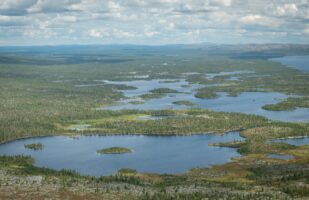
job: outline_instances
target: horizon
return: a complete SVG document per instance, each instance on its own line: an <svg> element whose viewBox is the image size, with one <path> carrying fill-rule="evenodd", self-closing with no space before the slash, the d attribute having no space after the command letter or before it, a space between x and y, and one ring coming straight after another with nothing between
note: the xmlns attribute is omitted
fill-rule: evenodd
<svg viewBox="0 0 309 200"><path fill-rule="evenodd" d="M154 47L175 46L191 46L189 45L196 46L200 46L198 45L204 46L208 46L212 45L217 46L236 46L255 45L259 46L268 45L286 45L305 46L309 46L309 43L178 43L158 44L145 44L125 43L120 43L100 44L93 44L91 43L87 44L83 44L73 43L71 44L49 44L19 45L9 45L3 46L5 45L0 45L0 48L13 47L17 47L15 48L22 47L55 47L68 46L66 47L73 46L132 46L143 47L141 46L150 47Z"/></svg>

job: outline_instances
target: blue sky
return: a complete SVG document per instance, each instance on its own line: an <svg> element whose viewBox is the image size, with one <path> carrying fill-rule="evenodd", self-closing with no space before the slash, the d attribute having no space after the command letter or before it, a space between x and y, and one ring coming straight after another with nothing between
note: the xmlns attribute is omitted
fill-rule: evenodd
<svg viewBox="0 0 309 200"><path fill-rule="evenodd" d="M0 0L0 45L47 45L70 44L142 44L159 45L163 44L210 43L293 43L309 44L309 0L177 0L57 0Z"/></svg>

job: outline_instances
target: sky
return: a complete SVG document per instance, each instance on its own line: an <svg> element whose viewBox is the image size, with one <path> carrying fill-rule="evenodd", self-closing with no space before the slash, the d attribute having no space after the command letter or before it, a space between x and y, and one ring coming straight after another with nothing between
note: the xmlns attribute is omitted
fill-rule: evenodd
<svg viewBox="0 0 309 200"><path fill-rule="evenodd" d="M151 45L205 43L232 44L247 43L292 43L309 44L309 0L0 0L0 46L19 45L49 45L72 44L142 44Z"/></svg>

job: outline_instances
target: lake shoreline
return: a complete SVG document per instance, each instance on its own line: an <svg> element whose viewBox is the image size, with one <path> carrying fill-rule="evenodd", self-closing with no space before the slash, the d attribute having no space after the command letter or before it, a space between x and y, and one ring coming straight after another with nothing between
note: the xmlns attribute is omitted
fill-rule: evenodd
<svg viewBox="0 0 309 200"><path fill-rule="evenodd" d="M77 135L73 133L71 134L58 134L35 136L30 136L22 137L10 140L8 140L0 142L0 145L5 144L16 141L24 140L29 139L43 138L48 137L67 136L67 137L78 136L76 137L85 136L140 136L159 137L169 137L178 136L183 137L199 135L207 135L212 134L219 135L223 135L227 133L236 132L240 132L244 130L245 129L240 129L236 130L229 130L223 133L210 132L202 133L193 133L177 134L173 134L167 133L169 134L136 134L132 133L128 134L96 134L92 134L80 132L81 133ZM244 136L240 136L244 138L246 137Z"/></svg>
<svg viewBox="0 0 309 200"><path fill-rule="evenodd" d="M225 134L200 134L183 137L175 136L149 136L127 135L121 136L117 135L109 136L95 136L97 137L84 136L74 140L66 136L58 136L31 140L17 141L0 146L0 154L4 156L25 155L32 157L35 161L34 166L47 168L57 170L63 169L74 170L83 175L100 176L107 176L116 173L119 169L126 168L136 169L138 172L145 173L172 174L184 173L192 168L200 167L204 168L227 163L233 158L241 156L237 149L231 148L222 148L214 147L208 144L220 142L231 142L237 140L246 140L237 132L229 132ZM25 143L40 143L45 146L44 150L35 152L24 148Z"/></svg>

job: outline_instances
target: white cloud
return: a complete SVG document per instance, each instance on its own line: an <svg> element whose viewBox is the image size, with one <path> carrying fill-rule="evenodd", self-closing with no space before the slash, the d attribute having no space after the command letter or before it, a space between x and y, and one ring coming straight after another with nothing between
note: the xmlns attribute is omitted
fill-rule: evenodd
<svg viewBox="0 0 309 200"><path fill-rule="evenodd" d="M77 21L77 17L75 16L65 15L67 16L59 16L60 19L66 22L76 22Z"/></svg>
<svg viewBox="0 0 309 200"><path fill-rule="evenodd" d="M27 8L31 6L37 2L37 0L2 0L0 3L0 8L3 9L19 9L23 8L23 9Z"/></svg>
<svg viewBox="0 0 309 200"><path fill-rule="evenodd" d="M281 23L275 19L274 19L267 17L259 15L246 15L248 16L241 17L238 21L244 24L251 25L257 25L273 27L276 27Z"/></svg>
<svg viewBox="0 0 309 200"><path fill-rule="evenodd" d="M90 29L88 32L89 36L94 37L102 37L102 33L99 31L95 29Z"/></svg>
<svg viewBox="0 0 309 200"><path fill-rule="evenodd" d="M159 32L153 31L145 31L144 34L148 37L152 37L159 34Z"/></svg>
<svg viewBox="0 0 309 200"><path fill-rule="evenodd" d="M31 30L27 29L28 30L25 30L23 34L26 36L32 37L36 36L40 34L40 32L35 30Z"/></svg>
<svg viewBox="0 0 309 200"><path fill-rule="evenodd" d="M274 41L274 35L278 36L278 41L298 39L303 41L308 35L308 29L307 25L309 17L308 0L252 0L248 1L238 0L60 0L0 0L0 33L6 37L11 37L10 41L18 41L17 34L35 39L43 38L45 31L49 36L51 41L57 41L59 37L79 40L84 42L101 41L113 43L120 42L141 43L145 41L154 43L159 42L166 42L170 43L182 41L184 42L199 41L203 42L207 39L221 42L222 37L228 41L235 42L243 40L248 36L257 35L261 40Z"/></svg>
<svg viewBox="0 0 309 200"><path fill-rule="evenodd" d="M296 4L292 3L293 4L285 4L277 6L275 10L275 14L280 15L278 16L292 15L296 14L298 12L298 8Z"/></svg>
<svg viewBox="0 0 309 200"><path fill-rule="evenodd" d="M219 12L213 12L209 14L209 18L212 20L218 21L220 23L224 23L229 22L233 20L234 20L234 16L230 14L226 14L228 13L221 11L217 11Z"/></svg>
<svg viewBox="0 0 309 200"><path fill-rule="evenodd" d="M0 14L0 27L3 26L9 27L12 26L23 26L27 25L28 22L29 24L29 21L27 17L23 16L1 16Z"/></svg>
<svg viewBox="0 0 309 200"><path fill-rule="evenodd" d="M38 0L34 5L27 9L28 12L31 13L37 13L42 12L46 13L61 12L66 12L72 10L72 5L76 4L81 2L81 0L63 0L59 1L53 0Z"/></svg>
<svg viewBox="0 0 309 200"><path fill-rule="evenodd" d="M41 38L48 39L52 37L57 36L58 34L50 29L26 29L23 31L23 35L31 38Z"/></svg>
<svg viewBox="0 0 309 200"><path fill-rule="evenodd" d="M232 0L211 0L210 2L216 5L223 6L231 6L232 4Z"/></svg>
<svg viewBox="0 0 309 200"><path fill-rule="evenodd" d="M170 22L170 24L169 22L165 28L168 30L173 30L175 28L175 24L172 22Z"/></svg>
<svg viewBox="0 0 309 200"><path fill-rule="evenodd" d="M258 15L249 15L245 16L241 18L240 19L241 22L248 24L254 24L259 23L259 22L262 18L262 16Z"/></svg>
<svg viewBox="0 0 309 200"><path fill-rule="evenodd" d="M88 29L88 34L90 37L99 38L107 37L114 38L131 38L136 36L138 35L132 32L126 31L120 29L114 28L105 29L101 28L99 29L93 28L89 30Z"/></svg>
<svg viewBox="0 0 309 200"><path fill-rule="evenodd" d="M178 3L181 1L179 0L159 0L160 3Z"/></svg>
<svg viewBox="0 0 309 200"><path fill-rule="evenodd" d="M119 38L131 38L136 36L138 35L132 32L126 31L125 31L118 29L113 29L112 32L113 35Z"/></svg>

